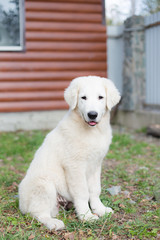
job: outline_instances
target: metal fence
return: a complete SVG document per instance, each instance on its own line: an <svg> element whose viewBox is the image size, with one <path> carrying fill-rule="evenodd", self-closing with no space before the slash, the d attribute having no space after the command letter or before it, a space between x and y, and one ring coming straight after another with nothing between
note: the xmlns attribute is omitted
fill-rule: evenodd
<svg viewBox="0 0 160 240"><path fill-rule="evenodd" d="M160 12L157 13L149 16L145 18L145 41L146 71L146 102L147 104L160 105Z"/></svg>
<svg viewBox="0 0 160 240"><path fill-rule="evenodd" d="M144 26L145 36L144 44L145 52L145 104L152 105L160 105L160 12L157 13L144 18L144 22L145 28ZM125 48L123 40L123 26L108 26L107 30L108 34L107 49L108 47L108 77L114 81L117 87L122 94L123 91L123 72L124 52L124 48Z"/></svg>

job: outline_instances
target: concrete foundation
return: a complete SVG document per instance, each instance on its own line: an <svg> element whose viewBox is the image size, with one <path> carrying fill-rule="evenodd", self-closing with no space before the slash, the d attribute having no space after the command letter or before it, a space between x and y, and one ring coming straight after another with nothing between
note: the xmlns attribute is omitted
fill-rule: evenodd
<svg viewBox="0 0 160 240"><path fill-rule="evenodd" d="M128 112L120 110L119 110L117 114L116 118L114 122L119 125L120 125L134 129L138 129L149 126L153 124L160 124L160 111L146 111L144 110L136 112Z"/></svg>
<svg viewBox="0 0 160 240"><path fill-rule="evenodd" d="M30 112L10 113L0 113L0 131L4 131L9 132L9 131L28 130L49 129L51 129L55 128L58 122L62 119L66 112L65 110L56 110L54 111L40 111Z"/></svg>
<svg viewBox="0 0 160 240"><path fill-rule="evenodd" d="M0 131L2 132L6 132L24 130L31 130L48 129L52 129L56 127L58 123L63 117L66 113L68 111L64 110L57 110L53 111L38 111L32 112L10 113L0 113ZM149 126L149 125L154 124L160 124L160 111L145 111L145 110L137 112L130 112L123 111L119 109L117 114L114 118L114 123L115 123L122 126L127 127L134 129L138 129Z"/></svg>

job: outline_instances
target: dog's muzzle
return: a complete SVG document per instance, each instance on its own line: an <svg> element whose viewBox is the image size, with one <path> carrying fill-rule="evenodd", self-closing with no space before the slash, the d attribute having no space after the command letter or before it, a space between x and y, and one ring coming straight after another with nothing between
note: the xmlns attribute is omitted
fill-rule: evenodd
<svg viewBox="0 0 160 240"><path fill-rule="evenodd" d="M96 119L98 115L98 113L94 111L89 111L91 112L87 112L89 113L87 114L89 119L88 124L91 126L95 126L97 124Z"/></svg>

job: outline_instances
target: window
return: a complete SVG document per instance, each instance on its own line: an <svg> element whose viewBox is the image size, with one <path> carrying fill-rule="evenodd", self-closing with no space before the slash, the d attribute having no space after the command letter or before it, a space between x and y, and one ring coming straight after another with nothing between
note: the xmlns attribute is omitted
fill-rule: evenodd
<svg viewBox="0 0 160 240"><path fill-rule="evenodd" d="M20 51L24 50L24 0L0 0L0 51Z"/></svg>

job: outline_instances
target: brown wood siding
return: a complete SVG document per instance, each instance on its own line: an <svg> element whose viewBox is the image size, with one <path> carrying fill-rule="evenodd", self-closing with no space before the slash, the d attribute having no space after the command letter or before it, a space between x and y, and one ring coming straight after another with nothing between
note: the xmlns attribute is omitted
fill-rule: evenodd
<svg viewBox="0 0 160 240"><path fill-rule="evenodd" d="M102 23L102 0L25 0L26 16L26 52L0 52L0 112L10 112L23 111L44 110L65 109L68 107L63 98L63 92L73 78L80 76L95 75L106 77L106 27Z"/></svg>

